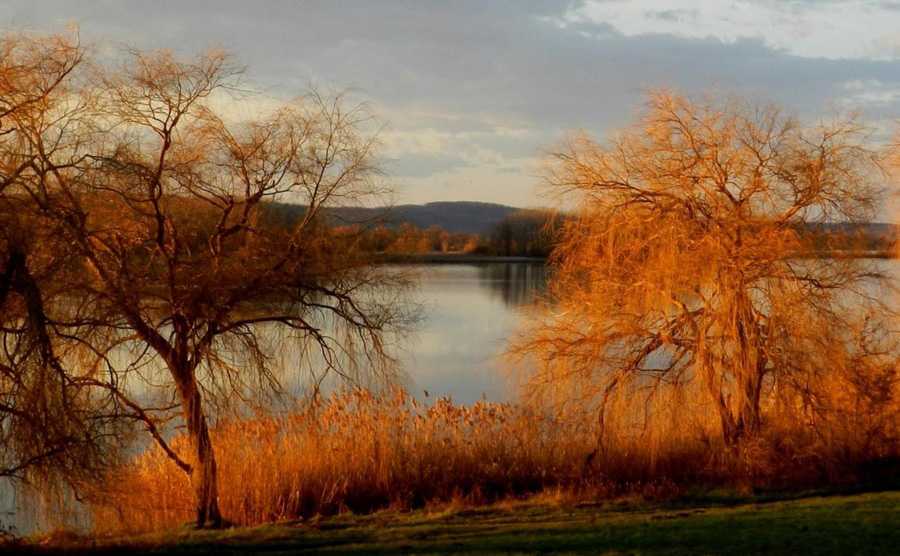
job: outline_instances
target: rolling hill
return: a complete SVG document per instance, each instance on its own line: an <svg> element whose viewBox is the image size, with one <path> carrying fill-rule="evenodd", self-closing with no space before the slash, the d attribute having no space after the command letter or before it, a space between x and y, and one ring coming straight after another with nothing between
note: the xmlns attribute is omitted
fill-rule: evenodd
<svg viewBox="0 0 900 556"><path fill-rule="evenodd" d="M388 226L398 226L404 223L412 224L420 228L426 228L436 225L451 233L464 233L485 234L508 215L521 209L510 206L490 203L459 201L455 202L433 202L422 205L409 204L399 205L387 208L345 207L330 209L329 214L335 224L367 224L382 223ZM306 208L302 206L282 203L275 203L269 207L278 220L289 222L298 218Z"/></svg>

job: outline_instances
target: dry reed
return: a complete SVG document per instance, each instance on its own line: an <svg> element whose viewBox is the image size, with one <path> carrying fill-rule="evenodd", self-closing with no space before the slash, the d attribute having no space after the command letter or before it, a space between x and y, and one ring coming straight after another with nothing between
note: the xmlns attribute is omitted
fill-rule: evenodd
<svg viewBox="0 0 900 556"><path fill-rule="evenodd" d="M220 502L224 515L236 524L254 524L348 511L360 513L385 508L403 509L450 503L476 504L548 492L564 492L568 498L594 499L626 494L656 497L676 496L687 488L720 485L744 487L808 486L839 480L840 471L876 456L896 455L896 421L880 421L867 448L860 446L863 433L845 434L850 423L836 416L825 434L806 424L798 430L796 415L784 416L787 404L768 410L770 435L747 443L739 453L725 450L715 436L716 417L706 409L672 398L657 409L648 408L636 395L610 404L601 435L599 420L581 412L539 411L524 405L482 402L463 407L443 398L426 405L401 391L386 396L356 391L337 394L292 413L223 421L212 431L220 473ZM88 504L96 532L137 532L177 526L191 520L194 503L188 477L158 449L150 449L88 489ZM175 438L173 445L179 449L185 438ZM845 474L846 481L859 479Z"/></svg>

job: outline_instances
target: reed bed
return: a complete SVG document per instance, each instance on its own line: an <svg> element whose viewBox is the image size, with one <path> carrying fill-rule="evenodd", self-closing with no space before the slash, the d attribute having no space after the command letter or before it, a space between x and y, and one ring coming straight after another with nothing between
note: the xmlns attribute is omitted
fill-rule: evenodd
<svg viewBox="0 0 900 556"><path fill-rule="evenodd" d="M347 511L362 512L389 507L402 509L452 501L479 503L540 492L549 488L611 490L615 487L599 467L597 422L562 413L551 414L511 404L481 402L468 406L456 405L446 398L423 404L400 390L389 395L375 395L362 390L338 394L290 414L266 415L220 423L212 432L219 470L220 502L224 515L237 524L252 524ZM191 519L193 499L188 477L159 450L153 448L107 476L89 498L95 526L101 531L142 531L181 524ZM658 462L628 463L637 451L624 450L617 480L623 484L661 484ZM177 450L186 440L178 437L173 443Z"/></svg>
<svg viewBox="0 0 900 556"><path fill-rule="evenodd" d="M623 399L613 405L602 428L595 416L579 412L537 410L524 405L481 402L466 406L443 399L423 403L401 391L380 395L361 390L339 393L283 415L264 414L220 422L212 433L218 463L220 502L224 516L236 524L247 525L344 512L367 512L385 508L403 509L445 504L477 504L550 492L581 500L630 495L656 498L678 496L688 489L724 485L746 488L814 485L841 477L826 450L849 450L847 440L829 436L830 446L823 444L819 435L780 426L777 413L770 410L772 434L733 453L716 444L714 418L707 410L672 398L648 415L646 405ZM188 477L158 449L149 449L87 489L88 506L96 533L133 532L164 529L192 521L193 499ZM854 465L869 456L857 454L850 458ZM175 438L174 447L183 448L184 438Z"/></svg>

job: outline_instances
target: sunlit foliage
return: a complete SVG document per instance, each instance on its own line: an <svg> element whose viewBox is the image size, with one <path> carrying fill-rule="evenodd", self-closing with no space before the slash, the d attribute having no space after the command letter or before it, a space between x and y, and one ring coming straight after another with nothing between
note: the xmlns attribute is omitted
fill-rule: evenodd
<svg viewBox="0 0 900 556"><path fill-rule="evenodd" d="M852 119L835 119L807 127L775 107L738 100L690 99L663 92L651 95L639 122L601 144L582 134L573 136L552 156L547 175L552 188L579 211L577 217L566 223L553 262L550 300L533 316L515 350L535 357L539 367L531 379L531 391L596 408L603 420L611 397L626 398L652 412L664 391L692 387L695 395L682 400L693 407L709 406L718 416L721 440L730 447L759 434L767 418L766 410L782 403L796 408L798 421L806 409L817 408L834 373L856 372L862 381L896 380L896 335L880 290L885 285L876 263L864 259L814 256L823 249L821 235L811 233L815 223L869 221L879 203L885 178L879 153L867 148L867 130ZM873 384L870 396L891 392Z"/></svg>

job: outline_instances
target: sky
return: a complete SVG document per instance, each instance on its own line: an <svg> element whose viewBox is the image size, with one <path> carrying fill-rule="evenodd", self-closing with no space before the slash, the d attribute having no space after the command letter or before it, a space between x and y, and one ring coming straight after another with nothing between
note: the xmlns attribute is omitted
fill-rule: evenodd
<svg viewBox="0 0 900 556"><path fill-rule="evenodd" d="M0 0L0 30L59 32L76 23L82 41L103 54L128 46L146 49L168 48L186 56L213 47L225 47L246 67L245 86L261 94L243 110L298 96L311 86L328 90L350 90L355 99L365 100L384 125L381 133L383 166L400 202L471 200L530 206L546 204L539 179L542 156L571 129L584 129L601 138L635 119L646 91L665 86L686 94L739 93L761 100L778 102L810 122L837 112L856 111L876 130L875 138L887 137L900 115L900 0L669 0L665 2L609 0L558 1L526 0L385 1L225 0L210 1L86 0Z"/></svg>

